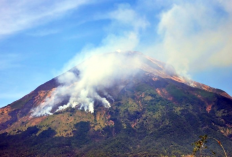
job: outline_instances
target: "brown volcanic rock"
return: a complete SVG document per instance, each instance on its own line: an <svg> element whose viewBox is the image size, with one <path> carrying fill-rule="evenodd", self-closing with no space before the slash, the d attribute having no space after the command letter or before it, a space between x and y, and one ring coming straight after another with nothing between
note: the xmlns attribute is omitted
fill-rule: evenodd
<svg viewBox="0 0 232 157"><path fill-rule="evenodd" d="M22 98L0 109L0 133L11 131L11 130L20 126L23 121L29 122L30 118L30 112L32 108L38 105L44 101L46 97L50 95L53 89L57 87L58 86L58 82L57 84L56 79L53 79L40 86L30 93ZM36 119L35 118L35 122L30 122L31 125L38 124L36 121L38 120Z"/></svg>
<svg viewBox="0 0 232 157"><path fill-rule="evenodd" d="M213 88L209 86L203 84L193 81L191 82L193 82L193 86L197 88L205 90L211 92L219 94L230 99L232 99L232 97L224 91L219 89Z"/></svg>
<svg viewBox="0 0 232 157"><path fill-rule="evenodd" d="M211 92L216 93L228 98L232 99L232 97L224 91L219 89L216 89L206 85L190 80L184 77L180 76L175 72L174 68L169 65L167 65L164 63L160 61L153 59L149 57L145 56L145 59L146 57L147 61L145 61L143 66L142 68L143 70L156 75L163 78L168 78L178 82L183 83L190 86L201 89Z"/></svg>
<svg viewBox="0 0 232 157"><path fill-rule="evenodd" d="M11 119L11 116L9 114L11 111L12 110L10 106L7 106L0 109L0 116L1 114L0 118L0 122L3 123Z"/></svg>

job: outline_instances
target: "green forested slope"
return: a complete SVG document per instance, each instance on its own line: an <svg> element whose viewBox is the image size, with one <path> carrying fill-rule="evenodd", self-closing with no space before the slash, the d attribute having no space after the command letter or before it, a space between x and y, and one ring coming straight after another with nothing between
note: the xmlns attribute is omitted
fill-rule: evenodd
<svg viewBox="0 0 232 157"><path fill-rule="evenodd" d="M232 143L232 136L231 128L227 126L232 125L232 101L220 95L195 88L167 79L159 79L155 81L150 76L138 77L131 80L114 99L114 101L109 109L103 107L97 101L95 104L95 110L94 114L89 113L71 108L47 117L40 123L33 127L26 124L16 130L11 134L0 134L0 156L92 156L162 156L166 155L171 156L178 156L191 154L193 148L192 143L197 140L199 135L207 134L220 140L228 154L232 157L232 151L231 147ZM219 157L224 154L219 145L213 141L209 141L207 146L215 151Z"/></svg>

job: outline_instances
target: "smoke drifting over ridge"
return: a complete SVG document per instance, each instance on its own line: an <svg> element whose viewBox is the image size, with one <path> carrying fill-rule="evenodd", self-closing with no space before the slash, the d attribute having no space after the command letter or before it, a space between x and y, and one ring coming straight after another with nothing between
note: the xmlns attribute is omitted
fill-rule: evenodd
<svg viewBox="0 0 232 157"><path fill-rule="evenodd" d="M83 109L86 111L93 113L94 111L94 100L99 101L104 107L109 108L110 106L110 101L114 101L111 95L104 90L113 86L120 80L128 79L129 78L136 74L140 67L141 63L139 56L132 53L122 53L116 52L102 55L93 55L90 59L86 60L76 67L69 71L58 77L58 81L61 85L54 90L51 97L47 97L45 101L37 107L32 110L32 116L50 115L54 112L62 110L69 107ZM63 102L68 99L67 103ZM98 93L101 92L101 95Z"/></svg>
<svg viewBox="0 0 232 157"><path fill-rule="evenodd" d="M182 0L165 2L157 0L150 0L144 1L138 0L134 6L124 3L117 6L116 9L103 15L99 14L94 20L109 20L110 24L106 26L106 34L97 47L90 48L86 47L68 63L64 66L63 73L83 61L83 56L85 61L76 68L79 70L80 75L77 75L76 72L70 71L60 77L59 82L64 85L57 88L53 93L51 99L49 98L42 104L33 110L33 115L36 116L47 114L52 114L55 110L60 110L69 107L76 107L83 108L87 111L94 112L93 105L95 99L101 102L104 106L109 107L110 96L105 93L101 96L96 92L112 85L115 80L120 79L120 76L129 77L132 73L136 72L135 68L128 68L141 65L137 58L126 60L127 56L117 53L105 55L107 53L119 49L123 52L137 50L174 66L177 73L186 77L191 78L191 72L198 72L217 67L228 67L232 65L231 54L232 47L229 39L232 33L231 29L232 23L232 14L231 1L227 0L184 1ZM55 105L61 103L66 99L70 100L59 107ZM121 66L126 66L127 71L123 71ZM99 56L104 54L104 58ZM91 54L92 58L88 59Z"/></svg>

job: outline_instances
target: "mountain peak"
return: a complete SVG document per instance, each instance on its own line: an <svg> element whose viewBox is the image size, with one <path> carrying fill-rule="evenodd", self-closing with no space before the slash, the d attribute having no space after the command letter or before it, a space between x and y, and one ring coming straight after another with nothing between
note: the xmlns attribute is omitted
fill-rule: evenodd
<svg viewBox="0 0 232 157"><path fill-rule="evenodd" d="M11 140L22 141L26 140L30 144L27 148L33 150L37 147L41 147L44 143L48 142L47 148L51 148L63 149L66 154L90 156L94 154L101 154L99 148L108 149L112 149L116 156L120 156L116 150L120 146L112 141L117 141L124 144L123 148L117 151L122 151L121 155L126 153L134 153L141 150L150 150L148 143L152 143L152 150L157 150L157 152L152 151L148 154L166 153L162 150L169 150L169 155L175 154L179 156L183 154L191 154L192 151L188 144L192 143L200 134L204 133L218 137L228 144L227 150L232 143L231 138L232 99L229 95L222 91L194 81L192 81L180 76L175 72L174 68L162 62L137 52L132 52L120 53L116 52L107 54L94 56L63 74L43 84L27 95L20 99L0 109L0 133L7 132L8 136L5 134L0 135L0 146L5 145L9 145L13 147L4 147L3 151L12 151L11 148L16 147L22 151L26 152L22 145L13 142ZM62 147L68 143L74 143L68 147ZM38 151L33 154L41 155L43 152ZM130 141L130 145L126 144L125 138ZM2 143L2 141L10 141L11 143ZM181 153L175 153L177 148ZM42 141L37 144L35 141ZM54 155L59 155L55 151Z"/></svg>

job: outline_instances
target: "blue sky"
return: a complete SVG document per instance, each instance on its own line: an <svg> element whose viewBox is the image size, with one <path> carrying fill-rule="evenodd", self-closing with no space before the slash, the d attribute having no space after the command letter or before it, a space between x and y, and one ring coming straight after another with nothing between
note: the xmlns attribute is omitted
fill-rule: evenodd
<svg viewBox="0 0 232 157"><path fill-rule="evenodd" d="M24 0L20 1L14 0L0 0L0 108L18 99L32 91L38 86L67 70L81 61L89 53L101 53L117 51L117 50L126 51L130 50L139 51L170 64L174 66L178 73L194 80L225 91L232 95L232 46L231 42L232 30L232 2L229 0L198 0L194 1L174 0L169 0L165 1L159 0L133 0L129 1L117 0L101 0L97 1L83 0L53 0L49 1L43 0Z"/></svg>

